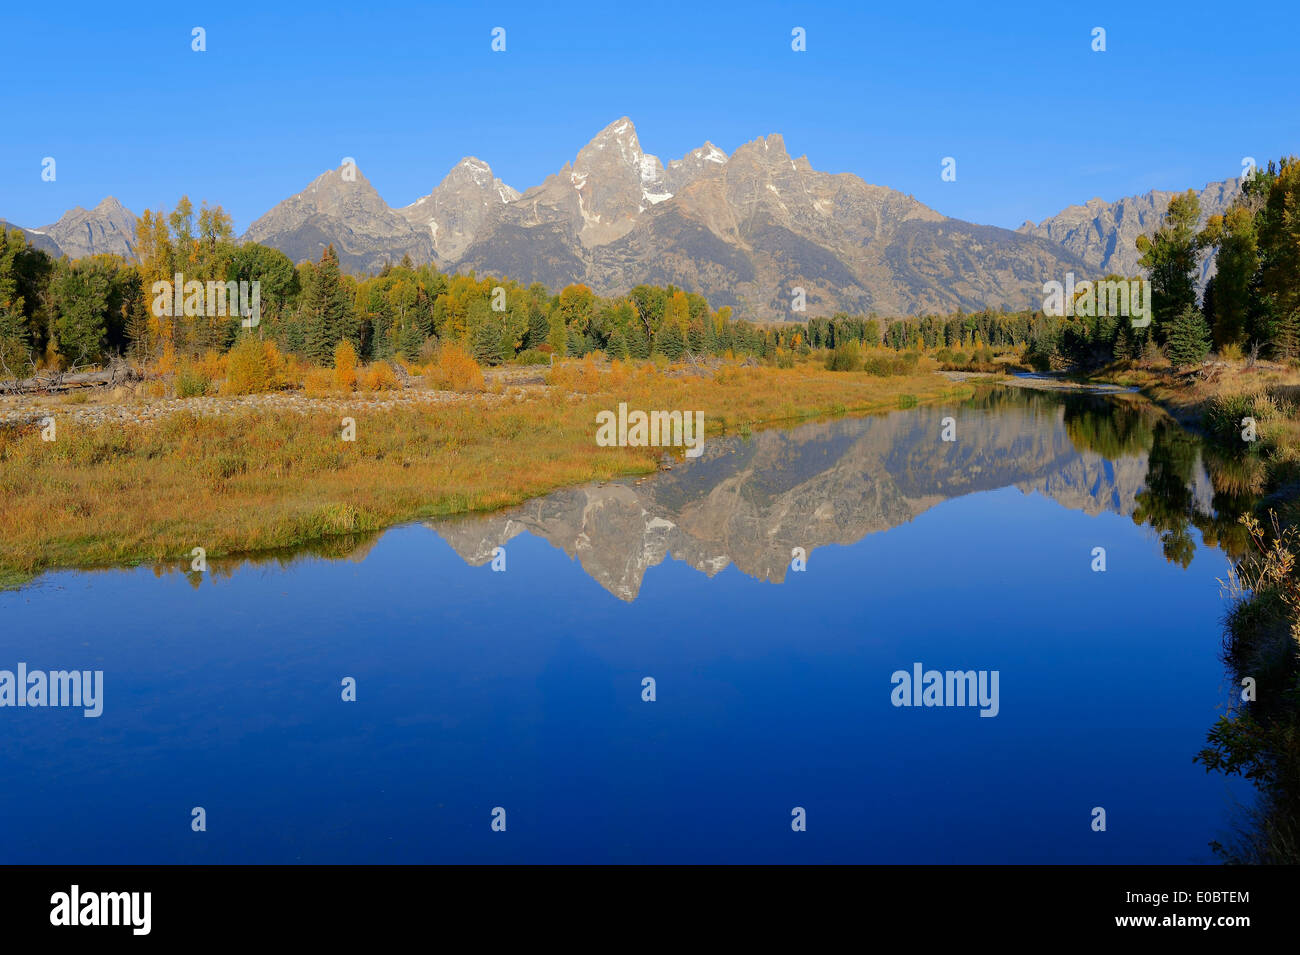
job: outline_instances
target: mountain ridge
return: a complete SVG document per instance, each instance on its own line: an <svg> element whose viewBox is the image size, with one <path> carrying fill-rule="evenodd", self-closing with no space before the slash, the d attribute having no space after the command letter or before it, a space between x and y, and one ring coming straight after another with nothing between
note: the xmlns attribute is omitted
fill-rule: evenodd
<svg viewBox="0 0 1300 955"><path fill-rule="evenodd" d="M607 125L554 174L521 191L500 180L486 161L466 155L426 194L405 206L391 208L353 162L328 170L257 218L241 237L278 248L296 262L318 260L326 245L334 245L344 270L370 274L405 257L446 271L496 274L553 289L580 282L602 295L619 295L640 283L671 284L704 295L714 307L731 306L738 318L797 320L838 311L894 315L1040 307L1043 283L1066 275L1138 274L1136 235L1152 234L1173 192L1157 190L1108 202L1097 197L1013 230L954 219L893 188L869 183L851 172L819 172L805 156L791 158L779 132L756 137L728 154L709 141L666 164L643 148L632 120L625 115ZM53 254L84 255L109 252L133 259L135 216L110 196L90 211L77 207L42 229L22 229L32 242ZM1240 188L1239 180L1226 180L1202 188L1202 221L1226 208ZM1213 273L1213 257L1205 257L1201 284Z"/></svg>

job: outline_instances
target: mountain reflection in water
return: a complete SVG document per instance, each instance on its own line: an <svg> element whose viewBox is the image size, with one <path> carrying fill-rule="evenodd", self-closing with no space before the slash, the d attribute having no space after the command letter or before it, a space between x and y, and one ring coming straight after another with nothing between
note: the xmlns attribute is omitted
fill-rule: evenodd
<svg viewBox="0 0 1300 955"><path fill-rule="evenodd" d="M1168 558L1185 566L1190 557L1189 527L1197 526L1212 544L1223 532L1236 541L1235 520L1247 501L1217 487L1199 441L1146 404L1089 396L1055 396L1006 389L988 392L958 408L923 407L876 417L840 419L754 433L753 437L706 441L702 457L679 462L654 478L565 489L502 512L441 520L428 523L469 564L490 563L495 548L528 531L576 559L603 588L625 601L636 599L648 570L671 556L710 576L732 564L747 576L775 583L785 581L795 547L809 553L828 544L846 545L904 523L952 497L1007 487L1044 495L1067 508L1093 515L1109 512L1131 517L1160 531ZM941 441L946 417L955 418L955 441Z"/></svg>

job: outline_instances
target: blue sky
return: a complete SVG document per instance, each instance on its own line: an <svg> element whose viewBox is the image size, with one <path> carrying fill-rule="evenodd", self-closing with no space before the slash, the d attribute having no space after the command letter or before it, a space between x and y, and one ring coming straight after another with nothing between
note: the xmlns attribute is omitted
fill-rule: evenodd
<svg viewBox="0 0 1300 955"><path fill-rule="evenodd" d="M913 195L947 215L1011 228L1095 196L1110 200L1155 188L1180 189L1238 175L1244 155L1260 160L1300 150L1300 7L1186 3L988 4L617 4L607 3L394 4L390 3L7 4L0 16L0 57L9 81L0 146L0 217L33 228L112 193L134 211L173 204L183 194L225 205L239 229L349 155L392 207L408 204L429 191L463 155L477 155L508 183L522 190L562 167L600 129L623 114L633 118L644 149L667 162L709 140L728 152L760 135L781 132L791 153L828 172L848 172ZM506 53L491 52L491 29L506 28ZM941 160L957 159L957 181L941 182ZM794 26L806 28L807 52L790 50ZM1106 28L1107 52L1091 51L1091 30ZM57 181L41 181L41 160L57 159ZM207 32L207 52L190 50L194 26Z"/></svg>

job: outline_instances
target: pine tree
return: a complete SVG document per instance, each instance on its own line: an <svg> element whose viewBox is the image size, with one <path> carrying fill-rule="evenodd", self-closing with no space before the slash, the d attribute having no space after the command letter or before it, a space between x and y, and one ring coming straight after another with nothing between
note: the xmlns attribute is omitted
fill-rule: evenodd
<svg viewBox="0 0 1300 955"><path fill-rule="evenodd" d="M655 340L655 350L674 362L680 360L686 348L686 343L680 329L675 323L665 322Z"/></svg>
<svg viewBox="0 0 1300 955"><path fill-rule="evenodd" d="M1166 355L1175 367L1198 365L1203 362L1209 350L1210 330L1202 312L1190 306L1183 309L1168 326L1166 332Z"/></svg>
<svg viewBox="0 0 1300 955"><path fill-rule="evenodd" d="M590 349L584 336L575 328L570 328L568 332L567 345L567 352L570 357L580 357L586 354Z"/></svg>
<svg viewBox="0 0 1300 955"><path fill-rule="evenodd" d="M528 333L525 348L536 349L547 342L551 330L544 310L534 302L529 308L528 325Z"/></svg>
<svg viewBox="0 0 1300 955"><path fill-rule="evenodd" d="M1141 235L1136 240L1141 266L1148 271L1152 289L1152 310L1157 334L1165 334L1166 324L1182 314L1184 309L1195 306L1196 298L1195 279L1199 246L1199 236L1195 229L1200 213L1198 197L1194 191L1189 190L1171 199L1160 226L1152 238Z"/></svg>
<svg viewBox="0 0 1300 955"><path fill-rule="evenodd" d="M303 325L303 350L307 357L324 365L332 360L335 346L344 338L353 338L355 334L352 304L343 286L337 255L332 244L327 247L304 293L301 314Z"/></svg>
<svg viewBox="0 0 1300 955"><path fill-rule="evenodd" d="M477 324L473 334L472 349L475 360L481 364L492 365L500 365L504 360L501 337L501 329L498 323L488 320Z"/></svg>
<svg viewBox="0 0 1300 955"><path fill-rule="evenodd" d="M695 319L690 322L687 334L687 346L694 355L700 355L704 352L705 344L705 335L703 323L700 319Z"/></svg>
<svg viewBox="0 0 1300 955"><path fill-rule="evenodd" d="M1275 322L1271 343L1274 357L1285 360L1300 356L1300 308L1296 308Z"/></svg>
<svg viewBox="0 0 1300 955"><path fill-rule="evenodd" d="M651 344L645 332L639 322L629 328L628 345L629 358L636 360L645 360L649 358L651 353Z"/></svg>
<svg viewBox="0 0 1300 955"><path fill-rule="evenodd" d="M1121 322L1115 340L1113 351L1113 358L1118 361L1133 359L1137 355L1133 335L1127 322Z"/></svg>
<svg viewBox="0 0 1300 955"><path fill-rule="evenodd" d="M627 342L621 331L615 329L608 341L605 350L608 358L612 360L627 360L629 357L629 350Z"/></svg>

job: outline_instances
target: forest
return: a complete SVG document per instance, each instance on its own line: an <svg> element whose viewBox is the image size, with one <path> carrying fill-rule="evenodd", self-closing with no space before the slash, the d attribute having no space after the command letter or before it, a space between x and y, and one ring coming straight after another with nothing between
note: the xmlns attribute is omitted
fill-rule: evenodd
<svg viewBox="0 0 1300 955"><path fill-rule="evenodd" d="M359 360L427 364L442 343L455 342L483 366L549 362L549 355L579 357L598 352L613 360L736 354L767 359L852 344L906 351L1022 349L1027 364L1040 369L1091 368L1119 359L1166 357L1176 366L1197 364L1212 350L1229 357L1261 356L1290 361L1300 355L1300 162L1291 156L1257 170L1228 210L1197 229L1201 211L1193 191L1175 197L1154 236L1138 240L1142 266L1152 285L1154 322L1140 330L1119 316L1050 316L1041 309L895 317L837 314L763 325L737 319L730 305L714 309L702 295L670 286L636 285L624 295L600 296L581 284L556 291L502 277L450 274L405 260L361 278L342 272L334 248L326 247L318 261L295 264L273 247L236 240L230 216L219 206L198 208L184 197L171 212L147 210L137 222L137 262L105 254L77 260L57 259L30 245L19 230L0 231L0 377L21 378L45 368L86 368L117 356L165 373L188 361L228 353L243 335L254 335L308 364L329 365L345 340ZM256 329L243 329L238 313L189 318L154 314L152 288L180 273L186 280L259 283L261 320ZM1198 262L1212 254L1217 268L1198 299Z"/></svg>

